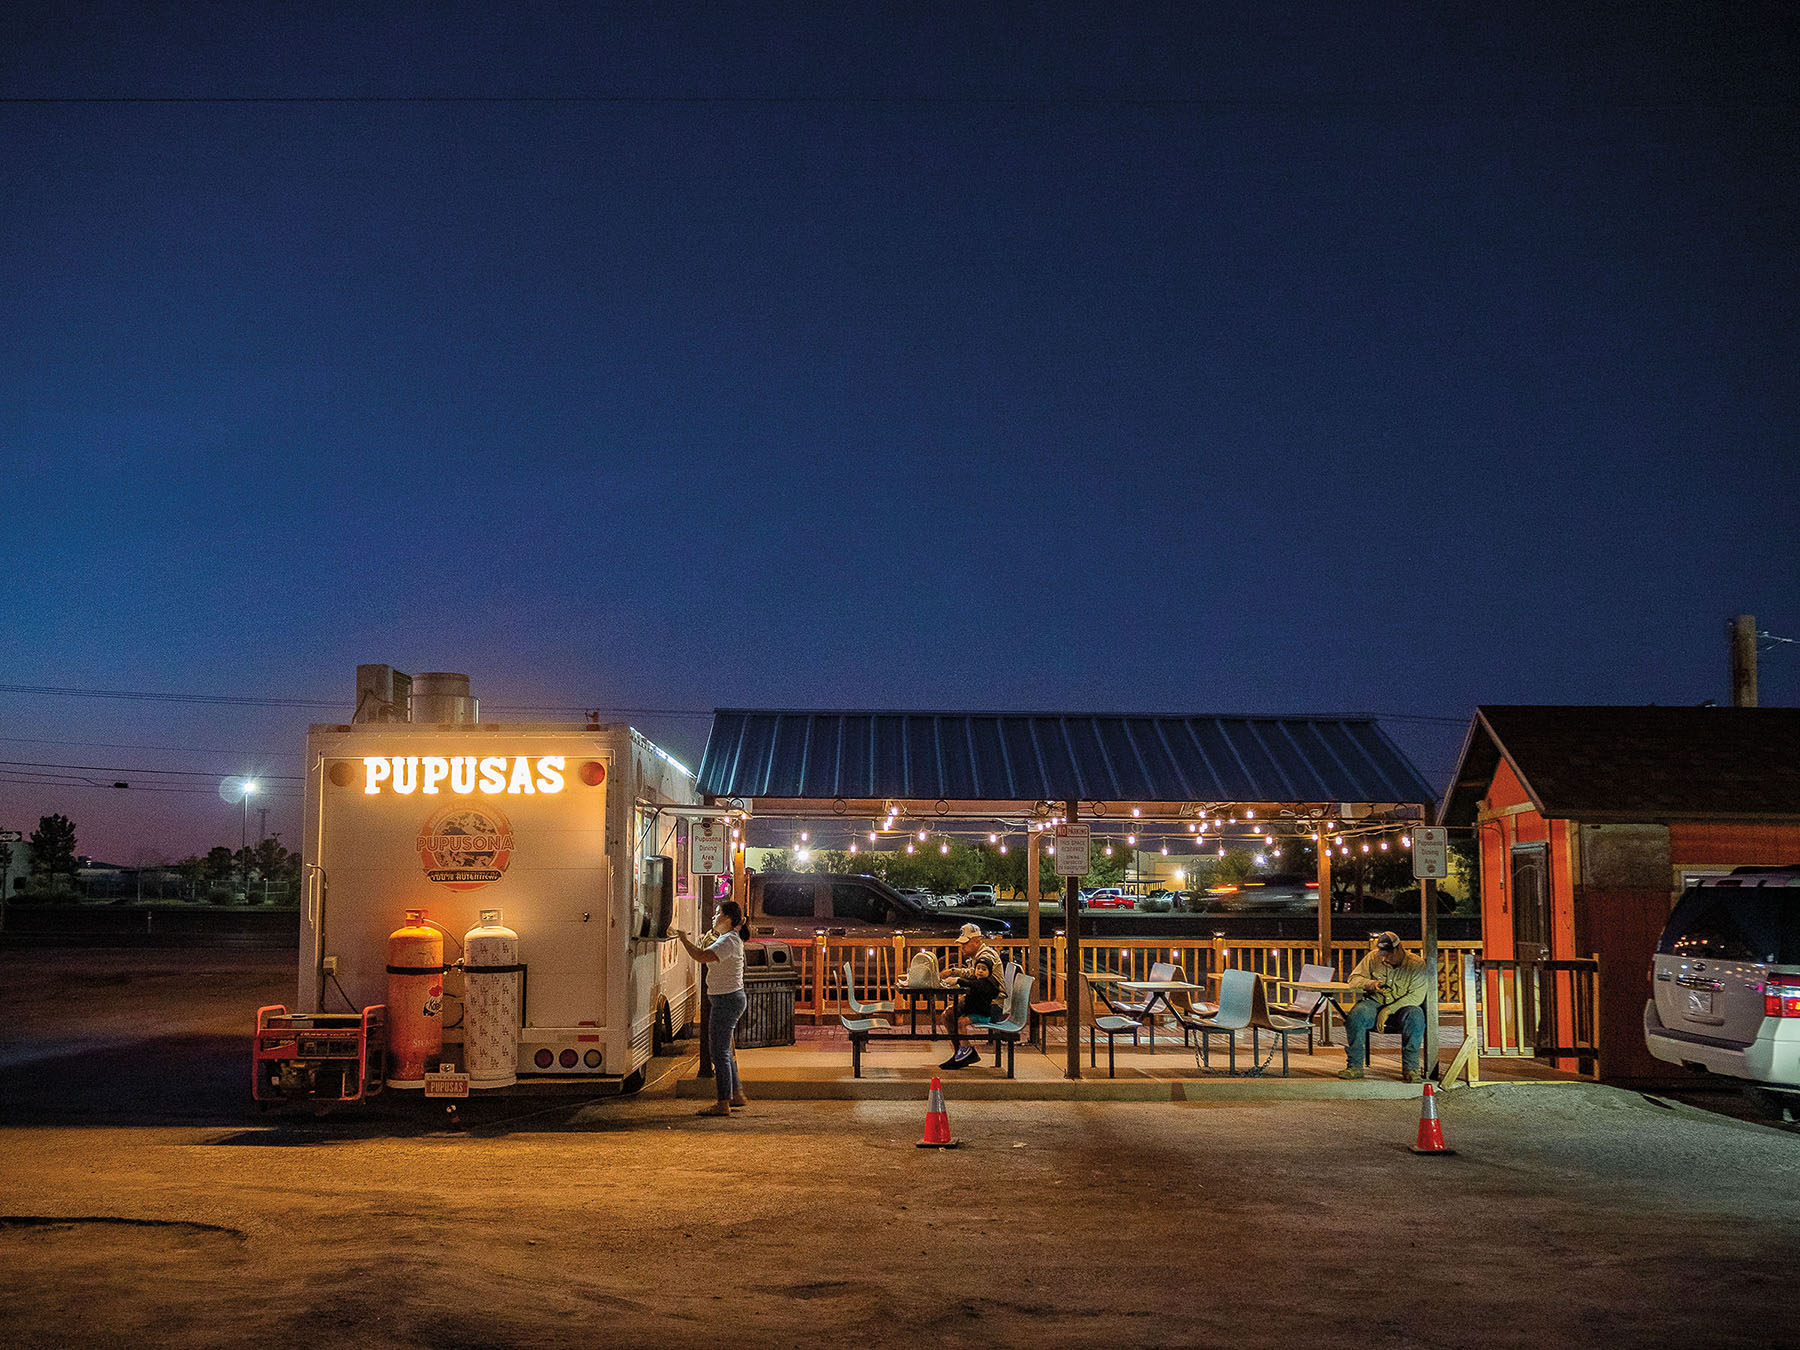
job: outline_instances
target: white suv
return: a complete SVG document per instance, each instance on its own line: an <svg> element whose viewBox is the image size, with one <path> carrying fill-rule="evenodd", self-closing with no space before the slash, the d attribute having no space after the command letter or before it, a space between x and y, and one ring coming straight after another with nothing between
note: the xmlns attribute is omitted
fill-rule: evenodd
<svg viewBox="0 0 1800 1350"><path fill-rule="evenodd" d="M1690 887L1672 911L1653 960L1653 998L1646 1003L1644 1021L1647 1048L1659 1060L1737 1078L1782 1096L1788 1108L1800 1106L1800 1083L1800 866L1779 868L1738 868L1727 876L1704 878Z"/></svg>

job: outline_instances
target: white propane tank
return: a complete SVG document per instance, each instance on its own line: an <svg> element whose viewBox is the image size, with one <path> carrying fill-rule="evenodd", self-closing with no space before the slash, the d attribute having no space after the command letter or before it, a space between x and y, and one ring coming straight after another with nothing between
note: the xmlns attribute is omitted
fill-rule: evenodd
<svg viewBox="0 0 1800 1350"><path fill-rule="evenodd" d="M465 1058L471 1089L497 1088L515 1084L521 1024L522 970L518 962L518 934L502 924L499 909L481 910L479 924L464 937L465 1009Z"/></svg>

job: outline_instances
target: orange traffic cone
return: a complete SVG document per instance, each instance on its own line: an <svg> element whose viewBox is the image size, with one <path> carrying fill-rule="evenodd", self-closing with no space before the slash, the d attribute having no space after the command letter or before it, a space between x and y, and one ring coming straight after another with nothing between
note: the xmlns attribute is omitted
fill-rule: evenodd
<svg viewBox="0 0 1800 1350"><path fill-rule="evenodd" d="M931 1080L928 1099L928 1110L923 1137L917 1146L923 1148L953 1148L958 1146L956 1141L952 1138L943 1096L940 1079L935 1075Z"/></svg>
<svg viewBox="0 0 1800 1350"><path fill-rule="evenodd" d="M1414 1154L1451 1156L1456 1152L1446 1146L1438 1111L1433 1084L1427 1080L1423 1087L1421 1113L1416 1143L1411 1147Z"/></svg>

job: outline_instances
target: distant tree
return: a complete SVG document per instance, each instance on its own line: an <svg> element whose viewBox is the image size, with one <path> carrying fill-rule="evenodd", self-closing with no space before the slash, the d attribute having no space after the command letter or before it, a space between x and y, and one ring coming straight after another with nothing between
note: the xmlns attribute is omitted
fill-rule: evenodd
<svg viewBox="0 0 1800 1350"><path fill-rule="evenodd" d="M38 828L29 836L29 867L32 877L47 880L65 876L72 884L78 868L76 857L76 832L73 823L60 813L41 817Z"/></svg>
<svg viewBox="0 0 1800 1350"><path fill-rule="evenodd" d="M237 865L235 851L221 844L208 850L205 861L207 879L213 881L229 881L237 871Z"/></svg>
<svg viewBox="0 0 1800 1350"><path fill-rule="evenodd" d="M185 884L189 899L197 897L201 887L209 878L209 861L198 855L191 855L175 865L175 869Z"/></svg>

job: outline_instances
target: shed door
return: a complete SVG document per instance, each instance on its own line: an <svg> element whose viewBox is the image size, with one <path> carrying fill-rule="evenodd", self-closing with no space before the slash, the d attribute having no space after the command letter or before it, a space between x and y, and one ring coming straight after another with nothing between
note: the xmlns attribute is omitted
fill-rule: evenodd
<svg viewBox="0 0 1800 1350"><path fill-rule="evenodd" d="M1513 903L1515 959L1521 963L1548 961L1551 957L1551 917L1547 843L1515 845L1511 851L1511 891ZM1527 979L1522 987L1524 998L1535 1001L1535 1009L1527 1008L1528 1023L1535 1024L1535 1045L1544 1046L1557 1045L1557 978L1549 972L1540 971L1536 980Z"/></svg>
<svg viewBox="0 0 1800 1350"><path fill-rule="evenodd" d="M1535 962L1551 959L1551 922L1546 843L1514 845L1510 855L1515 957L1520 962Z"/></svg>

